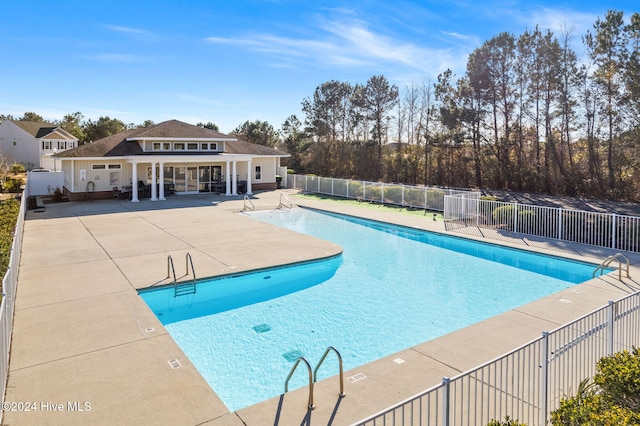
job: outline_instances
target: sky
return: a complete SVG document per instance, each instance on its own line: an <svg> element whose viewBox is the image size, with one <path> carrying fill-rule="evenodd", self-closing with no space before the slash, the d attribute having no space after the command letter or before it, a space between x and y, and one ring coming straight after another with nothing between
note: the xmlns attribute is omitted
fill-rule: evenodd
<svg viewBox="0 0 640 426"><path fill-rule="evenodd" d="M603 19L609 9L624 11L626 18L640 9L637 0L544 0L536 1L496 0L411 1L407 0L310 0L125 0L14 0L2 2L0 10L0 113L20 117L29 110L52 122L77 111L94 121L103 116L120 119L126 124L175 119L194 124L212 122L227 134L246 121L265 120L278 130L290 114L304 120L301 104L323 83L333 80L364 85L371 76L383 75L401 91L409 85L432 82L449 67L458 77L464 74L468 55L485 41L505 31L517 36L538 26L559 33L570 29L577 43L599 17Z"/></svg>

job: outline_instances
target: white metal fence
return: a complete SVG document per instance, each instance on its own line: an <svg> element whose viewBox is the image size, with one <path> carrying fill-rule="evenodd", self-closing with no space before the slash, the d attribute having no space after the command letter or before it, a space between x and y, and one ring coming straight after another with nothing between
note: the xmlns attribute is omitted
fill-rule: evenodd
<svg viewBox="0 0 640 426"><path fill-rule="evenodd" d="M640 217L628 216L609 213L591 212L558 208L483 200L467 196L463 193L445 196L444 207L445 220L451 229L457 225L461 227L473 226L483 228L488 228L503 232L510 232L594 246L638 253L640 252Z"/></svg>
<svg viewBox="0 0 640 426"><path fill-rule="evenodd" d="M360 421L354 425L368 426L425 425L433 426L480 425L509 417L531 425L547 425L550 412L558 408L561 397L575 394L580 382L596 373L596 363L600 358L624 350L631 350L640 344L640 291L613 302L551 332L543 332L542 336L500 357L450 379L446 378L439 384L419 394Z"/></svg>
<svg viewBox="0 0 640 426"><path fill-rule="evenodd" d="M2 300L0 304L0 376L2 396L2 402L5 402L6 385L8 376L11 339L14 310L22 243L27 194L25 190L22 196L19 213L11 247L9 263L8 268L2 281ZM0 410L0 422L2 419L2 413Z"/></svg>
<svg viewBox="0 0 640 426"><path fill-rule="evenodd" d="M293 174L288 176L287 187L309 192L365 201L403 206L435 211L444 211L444 198L448 195L466 194L467 197L478 198L480 194L476 192L464 191L436 187L414 186L407 185L322 177L311 175L299 175Z"/></svg>

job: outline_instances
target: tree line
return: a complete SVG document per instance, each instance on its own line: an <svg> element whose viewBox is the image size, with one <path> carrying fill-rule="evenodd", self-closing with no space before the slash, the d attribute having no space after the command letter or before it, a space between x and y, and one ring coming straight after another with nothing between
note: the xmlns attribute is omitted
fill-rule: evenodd
<svg viewBox="0 0 640 426"><path fill-rule="evenodd" d="M635 13L626 20L623 12L610 10L603 18L598 18L590 31L578 38L568 29L559 33L535 28L519 35L503 32L486 41L469 55L465 74L458 76L448 69L434 80L411 84L401 89L390 83L384 75L373 76L364 84L332 80L321 84L300 105L305 118L290 114L278 131L266 121L244 121L232 133L249 142L280 148L289 152L288 166L297 172L336 177L415 184L511 190L636 201L640 200L640 40L640 14ZM155 123L149 120L137 125L106 117L93 121L76 112L55 123L79 138L82 144L131 128L147 127ZM20 120L43 121L36 113L26 113ZM209 122L196 125L216 130L219 126ZM586 53L578 55L574 45ZM13 118L0 115L0 120Z"/></svg>
<svg viewBox="0 0 640 426"><path fill-rule="evenodd" d="M517 35L503 32L486 41L469 55L465 75L455 76L450 69L438 75L436 80L410 85L401 90L387 82L384 76L374 76L364 85L333 81L323 83L301 104L306 117L303 128L294 116L283 127L284 139L293 155L294 168L323 175L419 184L500 189L616 199L640 200L640 144L640 14L636 13L625 21L623 12L609 11L604 18L598 19L579 42L585 53L581 58L574 48L576 38L569 29L558 34L536 28Z"/></svg>

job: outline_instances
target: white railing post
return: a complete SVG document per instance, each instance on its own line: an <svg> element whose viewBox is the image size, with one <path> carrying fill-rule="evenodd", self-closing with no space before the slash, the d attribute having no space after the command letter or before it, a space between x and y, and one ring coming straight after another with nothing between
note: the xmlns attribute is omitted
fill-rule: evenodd
<svg viewBox="0 0 640 426"><path fill-rule="evenodd" d="M384 191L385 185L383 182L381 185L381 198L380 200L381 204L384 204Z"/></svg>
<svg viewBox="0 0 640 426"><path fill-rule="evenodd" d="M442 410L442 420L443 418L442 426L449 426L450 420L450 385L451 379L445 376L442 380L443 387Z"/></svg>
<svg viewBox="0 0 640 426"><path fill-rule="evenodd" d="M513 216L513 232L515 233L517 232L518 224L517 216L518 204L516 203L514 203Z"/></svg>
<svg viewBox="0 0 640 426"><path fill-rule="evenodd" d="M611 246L614 250L616 247L616 218L617 214L612 214L611 227L611 236L612 234L611 242Z"/></svg>
<svg viewBox="0 0 640 426"><path fill-rule="evenodd" d="M541 388L540 403L540 425L547 425L548 417L547 407L549 390L548 361L548 339L549 333L545 331L542 333L541 348L541 371L540 384Z"/></svg>
<svg viewBox="0 0 640 426"><path fill-rule="evenodd" d="M615 303L609 300L607 308L607 355L609 356L613 355L614 351L614 324L615 318L614 313Z"/></svg>
<svg viewBox="0 0 640 426"><path fill-rule="evenodd" d="M402 184L401 205L404 206L405 204L404 199L405 201L405 186L406 185Z"/></svg>
<svg viewBox="0 0 640 426"><path fill-rule="evenodd" d="M562 210L564 209L558 208L558 213L557 217L558 225L557 227L558 231L557 238L558 240L562 240L562 231L563 233L562 226Z"/></svg>
<svg viewBox="0 0 640 426"><path fill-rule="evenodd" d="M427 191L428 193L426 185L424 188L424 202L425 210L428 209L427 193Z"/></svg>

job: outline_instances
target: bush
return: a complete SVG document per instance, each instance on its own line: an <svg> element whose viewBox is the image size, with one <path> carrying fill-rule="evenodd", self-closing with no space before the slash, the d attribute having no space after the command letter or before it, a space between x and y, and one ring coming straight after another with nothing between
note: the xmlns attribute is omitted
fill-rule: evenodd
<svg viewBox="0 0 640 426"><path fill-rule="evenodd" d="M525 423L521 423L516 420L510 419L509 416L506 416L504 421L495 420L491 420L486 426L526 426L526 424Z"/></svg>
<svg viewBox="0 0 640 426"><path fill-rule="evenodd" d="M631 352L625 351L600 359L597 364L597 372L594 378L594 382L603 392L608 398L612 404L629 409L640 414L640 349L636 348Z"/></svg>
<svg viewBox="0 0 640 426"><path fill-rule="evenodd" d="M559 408L552 413L552 424L569 426L588 425L635 425L640 424L640 352L637 348L631 353L625 351L600 359L597 364L597 371L590 385L587 379L581 383L576 396L561 399Z"/></svg>
<svg viewBox="0 0 640 426"><path fill-rule="evenodd" d="M53 197L52 197L54 202L61 202L63 199L63 194L60 188L58 187L57 186L53 193Z"/></svg>
<svg viewBox="0 0 640 426"><path fill-rule="evenodd" d="M399 186L384 186L384 203L392 203L401 204L402 200L403 187Z"/></svg>
<svg viewBox="0 0 640 426"><path fill-rule="evenodd" d="M14 199L9 199L0 203L0 276L4 276L9 262L11 245L13 241L13 235L15 228L20 208L20 203Z"/></svg>
<svg viewBox="0 0 640 426"><path fill-rule="evenodd" d="M3 186L5 191L13 193L17 193L21 191L21 186L25 184L24 183L23 179L17 179L7 178L7 180L5 181Z"/></svg>
<svg viewBox="0 0 640 426"><path fill-rule="evenodd" d="M11 165L10 170L14 175L19 173L23 173L25 172L25 168L24 165L16 163Z"/></svg>
<svg viewBox="0 0 640 426"><path fill-rule="evenodd" d="M510 228L513 224L513 217L514 205L503 205L493 210L492 215L493 220L495 225L508 225Z"/></svg>

